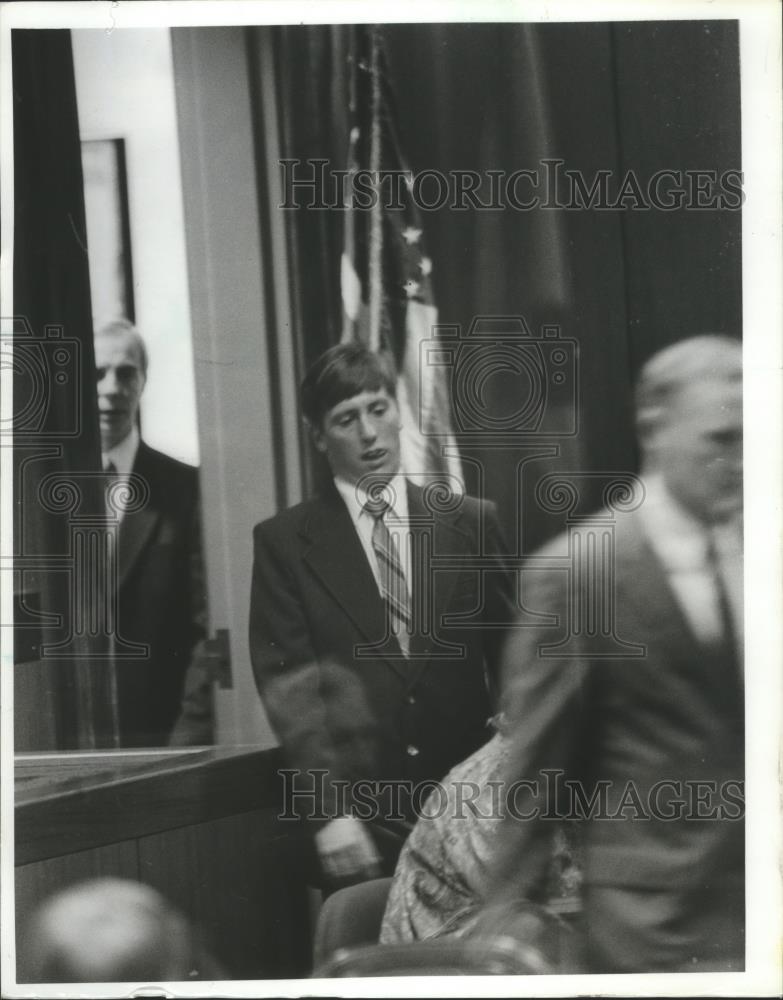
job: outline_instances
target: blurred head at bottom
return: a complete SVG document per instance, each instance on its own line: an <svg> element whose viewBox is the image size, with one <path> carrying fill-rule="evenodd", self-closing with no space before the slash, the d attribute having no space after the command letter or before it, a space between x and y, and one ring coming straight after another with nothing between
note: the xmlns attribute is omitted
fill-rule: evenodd
<svg viewBox="0 0 783 1000"><path fill-rule="evenodd" d="M32 917L26 937L25 959L31 981L53 982L180 981L203 977L208 959L195 947L190 925L157 891L143 884L122 879L102 878L77 884L51 897L43 903Z"/></svg>

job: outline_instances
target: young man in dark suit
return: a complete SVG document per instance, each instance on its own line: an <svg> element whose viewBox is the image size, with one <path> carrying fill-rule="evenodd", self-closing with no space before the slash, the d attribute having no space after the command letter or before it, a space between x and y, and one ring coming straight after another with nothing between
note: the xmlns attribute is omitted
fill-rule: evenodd
<svg viewBox="0 0 783 1000"><path fill-rule="evenodd" d="M742 631L742 353L739 341L709 334L680 342L652 357L641 371L636 401L644 487L627 506L586 520L536 554L536 566L522 573L523 606L557 617L555 626L514 630L504 660L506 721L513 740L505 780L506 795L528 783L503 823L483 932L508 931L516 903L539 898L555 819L562 816L582 819L584 955L589 972L739 971L744 966L744 687ZM607 525L614 522L614 538L594 576L589 565L588 545L607 538Z"/></svg>
<svg viewBox="0 0 783 1000"><path fill-rule="evenodd" d="M98 328L94 339L103 468L112 484L112 507L120 519L118 537L117 641L114 646L120 745L126 747L166 745L180 711L185 676L197 642L204 637L205 599L201 574L198 470L151 448L141 440L136 419L147 373L147 353L141 336L131 323L121 318ZM139 478L145 502L123 511L121 483L131 475ZM191 713L190 729L201 728L197 736L180 742L211 742L211 712L202 698L202 717L195 721ZM126 643L135 645L135 655L126 657L119 654Z"/></svg>
<svg viewBox="0 0 783 1000"><path fill-rule="evenodd" d="M404 831L416 808L410 791L422 782L437 780L491 736L487 722L493 711L489 689L513 603L513 577L504 565L504 551L492 504L464 496L428 491L408 479L400 465L400 419L393 375L382 358L358 345L340 345L326 352L312 367L302 383L302 407L317 449L327 458L332 478L321 494L256 526L249 644L258 688L290 765L300 771L295 791L316 788L313 810L299 795L300 812L311 813L318 858L327 882L351 882L393 869ZM315 771L328 775L322 784Z"/></svg>

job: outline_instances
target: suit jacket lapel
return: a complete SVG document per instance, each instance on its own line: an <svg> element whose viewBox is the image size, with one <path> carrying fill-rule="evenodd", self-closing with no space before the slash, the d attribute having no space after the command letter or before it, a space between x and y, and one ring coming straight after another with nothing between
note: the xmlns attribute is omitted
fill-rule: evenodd
<svg viewBox="0 0 783 1000"><path fill-rule="evenodd" d="M621 639L648 644L664 645L670 651L670 662L683 661L690 671L705 664L704 650L695 635L683 609L671 588L666 572L645 537L640 519L636 517L633 532L629 532L627 537L619 536L617 540L617 570L616 585L617 593L624 595L623 600L633 604L635 618L640 624L642 633L639 637L619 635Z"/></svg>
<svg viewBox="0 0 783 1000"><path fill-rule="evenodd" d="M302 534L309 544L304 554L304 559L369 643L378 642L386 633L386 610L364 550L345 504L336 489L330 489L315 507ZM378 648L378 657L384 659L402 676L407 676L407 663L400 657L399 646L392 636L388 641Z"/></svg>
<svg viewBox="0 0 783 1000"><path fill-rule="evenodd" d="M617 593L623 593L632 606L632 612L639 626L638 636L620 636L665 651L665 661L684 676L696 681L705 695L711 699L718 709L733 719L737 719L737 705L742 703L743 693L736 661L719 642L716 647L705 646L696 636L685 613L671 588L666 572L653 551L640 526L633 543L618 549Z"/></svg>
<svg viewBox="0 0 783 1000"><path fill-rule="evenodd" d="M410 648L411 656L409 678L411 684L415 683L431 660L430 653L437 651L443 619L451 604L451 598L458 574L456 570L452 572L436 574L430 564L434 554L460 555L469 551L470 535L460 527L460 514L440 514L428 508L424 501L422 489L409 481L408 486L409 517L414 538L414 551L418 557L414 560L411 585L414 614L414 632Z"/></svg>
<svg viewBox="0 0 783 1000"><path fill-rule="evenodd" d="M154 489L153 471L150 467L147 447L141 441L132 472L144 478L150 490L150 499L145 507L133 513L126 513L120 523L118 548L119 552L119 582L121 587L152 535L160 517L160 511L153 506Z"/></svg>

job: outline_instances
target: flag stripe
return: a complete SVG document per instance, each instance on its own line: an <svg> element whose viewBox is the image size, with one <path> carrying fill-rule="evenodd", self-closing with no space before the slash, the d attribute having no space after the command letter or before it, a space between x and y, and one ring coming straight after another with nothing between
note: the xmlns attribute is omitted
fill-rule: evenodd
<svg viewBox="0 0 783 1000"><path fill-rule="evenodd" d="M389 192L377 182L387 170L411 174L401 152L399 127L380 26L357 25L354 29L350 69L351 120L348 168L350 181L361 171L369 171L376 195L371 209L357 208L352 199L353 184L346 185L345 228L341 281L343 304L343 341L359 341L374 350L387 352L396 359L398 371L398 393L403 429L401 440L403 473L447 478L452 490L463 491L460 460L452 425L448 370L421 362L437 325L438 315L433 298L431 275L434 263L426 253L420 214L405 183L400 185L402 207L392 208L382 202Z"/></svg>

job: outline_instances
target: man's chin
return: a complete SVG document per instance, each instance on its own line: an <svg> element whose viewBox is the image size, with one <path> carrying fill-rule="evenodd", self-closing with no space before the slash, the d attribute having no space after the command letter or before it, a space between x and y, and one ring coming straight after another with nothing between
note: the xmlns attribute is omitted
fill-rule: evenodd
<svg viewBox="0 0 783 1000"><path fill-rule="evenodd" d="M734 497L730 497L722 500L718 499L712 505L709 512L711 521L716 524L726 524L736 521L741 518L743 510L743 505L741 500Z"/></svg>
<svg viewBox="0 0 783 1000"><path fill-rule="evenodd" d="M399 471L399 460L397 456L392 456L387 453L381 457L374 459L368 459L362 462L362 476L376 475L382 477L391 478Z"/></svg>
<svg viewBox="0 0 783 1000"><path fill-rule="evenodd" d="M375 468L368 463L355 481L356 485L370 495L374 495L375 492L386 486L399 470L396 464L393 469L388 463L379 463Z"/></svg>
<svg viewBox="0 0 783 1000"><path fill-rule="evenodd" d="M120 425L100 420L100 427L101 447L103 454L120 444L127 437L130 432L130 428L124 425Z"/></svg>

